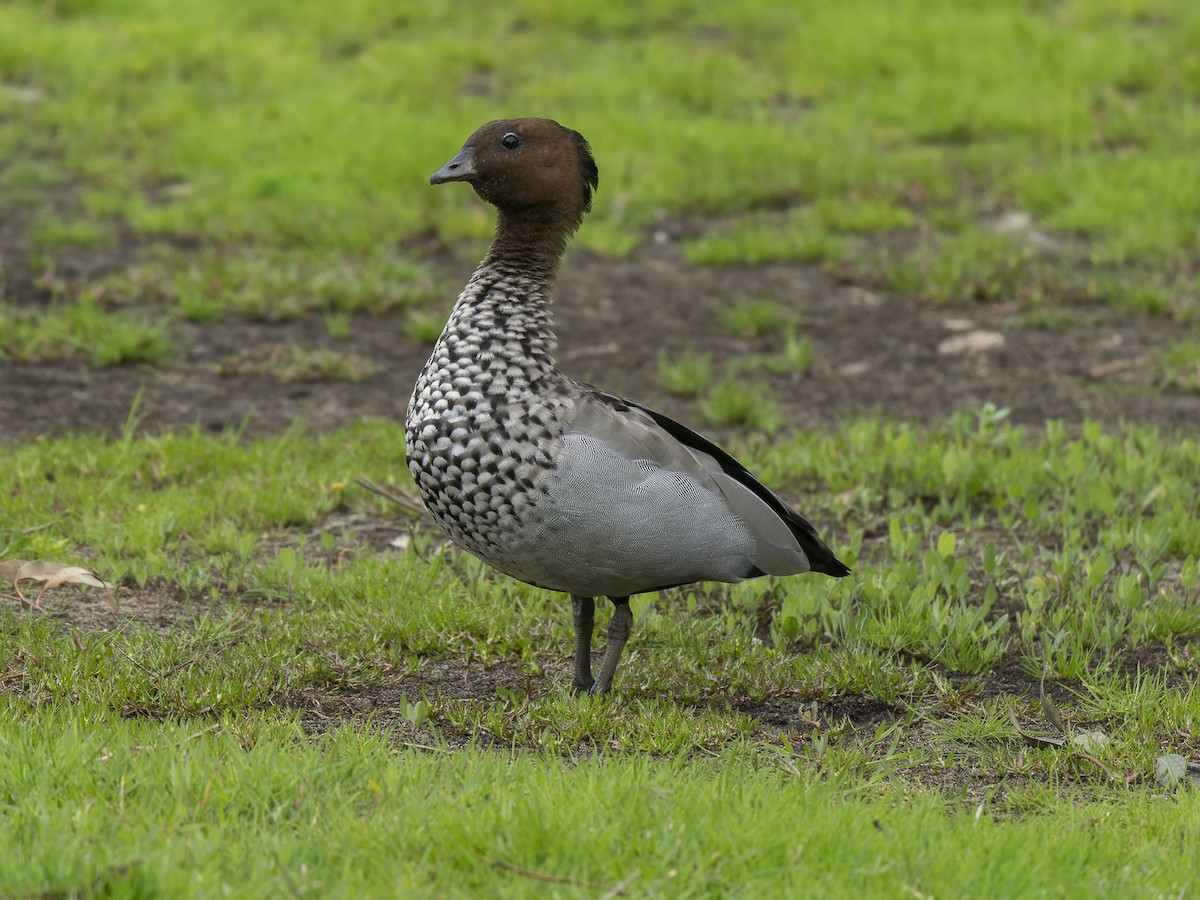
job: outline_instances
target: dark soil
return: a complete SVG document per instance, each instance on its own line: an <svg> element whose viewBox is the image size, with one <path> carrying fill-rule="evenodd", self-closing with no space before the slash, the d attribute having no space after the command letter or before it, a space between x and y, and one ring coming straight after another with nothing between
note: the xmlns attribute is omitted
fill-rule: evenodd
<svg viewBox="0 0 1200 900"><path fill-rule="evenodd" d="M720 310L739 297L774 297L801 321L800 331L815 345L811 371L772 378L788 427L800 429L832 425L848 417L871 412L928 423L942 422L949 413L990 403L1012 409L1012 420L1036 426L1051 417L1075 424L1087 416L1111 425L1130 420L1193 433L1200 424L1200 395L1164 385L1152 358L1180 336L1179 323L1096 307L1071 307L1072 326L1057 329L1023 328L1016 308L978 304L947 307L845 283L815 267L786 264L713 268L688 265L676 242L663 235L618 262L580 251L569 259L560 281L557 313L562 367L570 373L699 425L698 412L689 401L666 395L658 384L657 361L663 350L674 358L687 349L711 353L719 365L779 349L779 336L746 339L733 336L721 326ZM332 340L320 315L271 323L234 318L207 325L179 323L172 330L179 352L166 366L97 369L82 361L0 366L0 442L81 429L119 433L139 393L143 429L156 431L194 424L212 432L248 421L247 434L275 434L299 419L317 431L343 426L365 417L402 418L412 384L430 349L407 339L397 318L353 317L350 337ZM265 369L270 352L285 344L327 347L371 361L378 370L357 383L333 379L285 383ZM60 276L76 281L133 263L134 248L124 245L100 261L96 251L60 261ZM942 342L977 330L1001 333L1004 345L983 351L938 352ZM8 299L23 305L44 302L44 293L25 272L9 274ZM454 283L465 282L472 264L441 261ZM15 243L0 247L0 259L11 259L23 249L7 228L0 233Z"/></svg>
<svg viewBox="0 0 1200 900"><path fill-rule="evenodd" d="M219 595L216 599L204 594L190 596L178 586L166 581L155 579L143 586L121 585L117 595L118 611L114 616L103 591L90 589L86 592L66 587L47 592L40 601L41 610L59 621L63 627L88 632L123 630L132 626L143 627L161 634L187 627L201 617L217 614L235 599L230 595ZM23 614L35 614L13 595L0 593L8 602L3 606L23 610ZM26 597L36 596L37 590L26 583Z"/></svg>

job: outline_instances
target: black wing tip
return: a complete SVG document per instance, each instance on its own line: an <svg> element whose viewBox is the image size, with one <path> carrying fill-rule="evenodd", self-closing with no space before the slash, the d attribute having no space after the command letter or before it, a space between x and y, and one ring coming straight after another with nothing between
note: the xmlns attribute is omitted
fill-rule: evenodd
<svg viewBox="0 0 1200 900"><path fill-rule="evenodd" d="M788 513L785 520L809 560L811 571L834 577L845 577L851 573L851 569L837 559L833 552L821 538L813 525L800 514L783 504Z"/></svg>
<svg viewBox="0 0 1200 900"><path fill-rule="evenodd" d="M850 568L836 558L831 550L821 539L814 526L755 478L743 465L725 450L691 429L660 413L611 395L603 395L608 402L642 409L670 434L686 446L694 447L711 455L721 466L724 472L754 492L784 521L795 536L809 561L811 571L834 577L845 577L851 573ZM753 567L755 571L745 577L750 578L765 574Z"/></svg>
<svg viewBox="0 0 1200 900"><path fill-rule="evenodd" d="M810 559L811 571L838 578L847 576L851 574L852 570L839 560L831 555L826 559L814 560Z"/></svg>

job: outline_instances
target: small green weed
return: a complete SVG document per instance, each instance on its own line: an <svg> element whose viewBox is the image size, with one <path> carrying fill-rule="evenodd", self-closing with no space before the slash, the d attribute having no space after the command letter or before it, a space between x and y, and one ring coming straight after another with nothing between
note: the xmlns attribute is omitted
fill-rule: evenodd
<svg viewBox="0 0 1200 900"><path fill-rule="evenodd" d="M677 395L699 397L708 389L712 379L712 355L708 353L696 353L689 348L684 354L673 361L669 359L665 351L660 353L657 361L659 381L664 390Z"/></svg>
<svg viewBox="0 0 1200 900"><path fill-rule="evenodd" d="M798 337L793 329L789 329L785 335L783 347L779 353L763 357L763 363L767 369L777 374L803 374L811 368L813 361L813 348L811 340L806 337Z"/></svg>
<svg viewBox="0 0 1200 900"><path fill-rule="evenodd" d="M1183 340L1173 344L1159 356L1159 361L1164 373L1165 381L1187 391L1200 392L1200 341L1192 340Z"/></svg>
<svg viewBox="0 0 1200 900"><path fill-rule="evenodd" d="M736 335L743 337L756 337L781 331L791 318L784 312L781 302L777 298L764 297L740 299L722 311L722 321L726 329Z"/></svg>
<svg viewBox="0 0 1200 900"><path fill-rule="evenodd" d="M743 427L753 432L774 434L782 425L782 417L778 403L771 394L769 388L762 384L748 384L736 378L726 378L712 387L700 405L701 411L706 420L715 425Z"/></svg>
<svg viewBox="0 0 1200 900"><path fill-rule="evenodd" d="M314 380L342 380L358 382L380 370L380 366L373 361L354 354L345 353L324 347L306 347L292 343L285 343L273 349L265 361L259 362L248 361L244 359L225 363L220 367L223 374L268 374L283 383Z"/></svg>
<svg viewBox="0 0 1200 900"><path fill-rule="evenodd" d="M743 263L788 262L807 263L837 262L848 254L847 241L814 223L805 216L785 219L753 217L744 221L736 221L726 228L685 242L684 249L690 262L708 265L727 265Z"/></svg>
<svg viewBox="0 0 1200 900"><path fill-rule="evenodd" d="M85 356L97 367L162 362L171 352L171 343L165 326L132 310L110 312L85 296L74 302L59 303L45 311L23 310L0 304L0 355L17 363Z"/></svg>
<svg viewBox="0 0 1200 900"><path fill-rule="evenodd" d="M327 332L332 339L344 339L349 337L351 332L351 320L349 312L342 310L329 310L324 313L323 317Z"/></svg>
<svg viewBox="0 0 1200 900"><path fill-rule="evenodd" d="M1049 301L1060 301L1071 292L1058 264L1039 258L1032 248L1007 235L973 229L924 244L916 253L892 262L888 278L891 287L900 292L920 295L942 304L975 300L994 302L1014 302L1029 306Z"/></svg>

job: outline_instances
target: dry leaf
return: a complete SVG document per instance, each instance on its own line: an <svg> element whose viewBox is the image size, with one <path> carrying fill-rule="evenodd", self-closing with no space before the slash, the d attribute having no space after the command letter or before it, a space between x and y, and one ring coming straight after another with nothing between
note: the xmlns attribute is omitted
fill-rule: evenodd
<svg viewBox="0 0 1200 900"><path fill-rule="evenodd" d="M864 484L859 484L838 494L835 499L842 505L849 505L857 495L865 486Z"/></svg>
<svg viewBox="0 0 1200 900"><path fill-rule="evenodd" d="M1049 723L1057 732L1066 734L1067 730L1064 726L1057 708L1053 700L1043 692L1040 699L1043 714Z"/></svg>
<svg viewBox="0 0 1200 900"><path fill-rule="evenodd" d="M1025 742L1031 746L1044 748L1051 747L1063 747L1066 743L1066 739L1062 737L1042 735L1038 735L1024 731L1017 720L1015 713L1010 710L1009 714L1011 723L1018 734Z"/></svg>
<svg viewBox="0 0 1200 900"><path fill-rule="evenodd" d="M1185 783L1189 778L1186 758L1179 754L1172 753L1161 756L1156 759L1156 777L1159 784L1166 788L1173 789Z"/></svg>
<svg viewBox="0 0 1200 900"><path fill-rule="evenodd" d="M1110 740L1106 734L1097 730L1079 732L1071 736L1071 740L1074 746L1085 753L1096 754L1100 752L1109 744Z"/></svg>
<svg viewBox="0 0 1200 900"><path fill-rule="evenodd" d="M21 600L36 609L40 609L41 598L47 591L65 584L71 584L101 588L105 590L109 606L114 613L118 611L115 587L86 568L41 560L11 560L0 562L0 579L11 580ZM31 602L20 589L21 581L37 581L44 584Z"/></svg>
<svg viewBox="0 0 1200 900"><path fill-rule="evenodd" d="M1149 361L1146 356L1133 357L1133 358L1113 360L1107 363L1099 364L1089 369L1087 375L1094 380L1099 380L1143 365Z"/></svg>

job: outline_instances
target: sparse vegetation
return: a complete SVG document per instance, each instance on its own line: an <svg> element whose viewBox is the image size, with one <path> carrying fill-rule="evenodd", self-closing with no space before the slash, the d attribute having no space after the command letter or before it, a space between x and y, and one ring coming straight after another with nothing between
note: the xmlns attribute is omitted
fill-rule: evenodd
<svg viewBox="0 0 1200 900"><path fill-rule="evenodd" d="M760 298L744 298L736 301L723 310L722 317L723 325L733 334L744 337L754 337L781 332L789 320L779 300L770 296Z"/></svg>
<svg viewBox="0 0 1200 900"><path fill-rule="evenodd" d="M1200 340L1184 340L1175 343L1161 355L1161 362L1167 382L1185 390L1200 392Z"/></svg>
<svg viewBox="0 0 1200 900"><path fill-rule="evenodd" d="M284 383L321 379L359 381L378 371L379 366L372 361L350 353L342 352L326 347L308 347L285 342L264 355L263 348L256 348L254 357L246 356L226 362L221 368L222 374L268 374Z"/></svg>
<svg viewBox="0 0 1200 900"><path fill-rule="evenodd" d="M813 361L813 349L811 340L806 337L798 337L794 329L789 329L784 336L783 346L779 353L764 357L763 362L767 369L777 374L802 374L808 371Z"/></svg>
<svg viewBox="0 0 1200 900"><path fill-rule="evenodd" d="M1089 317L1069 308L1046 306L1035 306L1025 310L1017 317L1016 321L1021 327L1028 328L1059 331L1082 327L1089 323Z"/></svg>
<svg viewBox="0 0 1200 900"><path fill-rule="evenodd" d="M432 345L436 342L446 324L446 315L427 311L419 310L411 313L404 318L404 330L407 336L418 343Z"/></svg>
<svg viewBox="0 0 1200 900"><path fill-rule="evenodd" d="M793 216L785 218L753 216L684 243L684 248L689 260L697 264L724 265L743 263L790 262L811 263L836 262L848 253L847 241L815 223L808 216Z"/></svg>
<svg viewBox="0 0 1200 900"><path fill-rule="evenodd" d="M103 247L113 244L113 235L101 223L85 218L52 216L44 215L35 220L31 233L32 242L37 250L50 251L63 247Z"/></svg>
<svg viewBox="0 0 1200 900"><path fill-rule="evenodd" d="M126 311L110 312L94 301L85 297L76 302L63 302L44 310L22 310L7 304L0 304L0 358L19 363L82 356L100 367L163 361L171 351L171 345L165 326Z"/></svg>
<svg viewBox="0 0 1200 900"><path fill-rule="evenodd" d="M914 255L901 257L890 265L889 285L895 290L907 293L919 293L939 303L972 301L1009 302L1033 307L1052 298L1062 299L1071 294L1060 263L1052 263L1038 255L1032 247L1009 235L986 232L969 231L931 243L926 241Z"/></svg>
<svg viewBox="0 0 1200 900"><path fill-rule="evenodd" d="M900 205L876 198L857 198L829 196L817 198L814 204L813 213L817 221L826 228L837 233L870 234L900 231L912 228L917 224L917 216L910 210Z"/></svg>
<svg viewBox="0 0 1200 900"><path fill-rule="evenodd" d="M699 397L707 391L712 379L712 355L708 353L697 353L689 349L673 361L663 351L658 358L658 371L660 384L668 392L682 396Z"/></svg>
<svg viewBox="0 0 1200 900"><path fill-rule="evenodd" d="M151 304L163 304L169 310L176 306L183 317L201 322L214 321L229 312L259 319L297 318L318 311L326 314L404 312L442 298L427 267L397 254L383 253L356 255L310 249L284 250L257 248L253 252L209 249L187 253L163 247L150 247L144 264L103 278L88 287L88 292L109 302Z"/></svg>
<svg viewBox="0 0 1200 900"><path fill-rule="evenodd" d="M702 414L711 424L742 427L754 432L773 435L783 424L778 405L766 385L760 384L748 384L740 378L728 377L712 386L700 406Z"/></svg>

